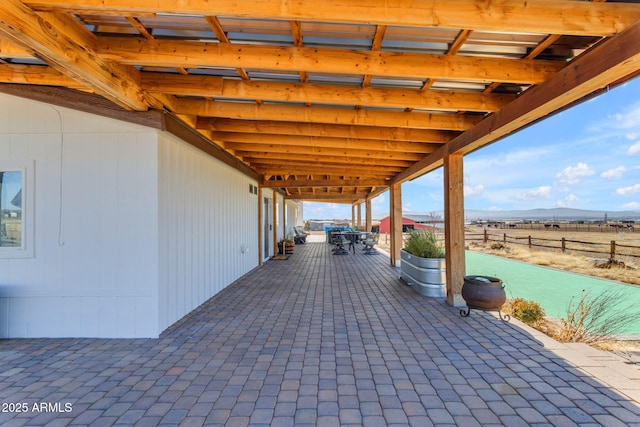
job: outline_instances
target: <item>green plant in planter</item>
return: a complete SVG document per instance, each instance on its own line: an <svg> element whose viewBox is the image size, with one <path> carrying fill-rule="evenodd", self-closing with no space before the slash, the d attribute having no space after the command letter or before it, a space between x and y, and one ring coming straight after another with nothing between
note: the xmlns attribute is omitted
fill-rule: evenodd
<svg viewBox="0 0 640 427"><path fill-rule="evenodd" d="M417 229L410 232L408 237L405 242L405 251L415 256L425 258L445 258L445 250L443 244L438 239L437 235L433 229Z"/></svg>

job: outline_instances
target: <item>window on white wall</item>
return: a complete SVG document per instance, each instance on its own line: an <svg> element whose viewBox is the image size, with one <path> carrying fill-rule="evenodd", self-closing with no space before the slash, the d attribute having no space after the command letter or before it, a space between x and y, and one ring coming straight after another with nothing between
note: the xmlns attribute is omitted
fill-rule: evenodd
<svg viewBox="0 0 640 427"><path fill-rule="evenodd" d="M33 168L24 164L18 165L10 165L3 161L0 165L0 258L16 258L33 256L33 246L32 242L33 232L32 211L33 207L30 198L33 194L32 179Z"/></svg>

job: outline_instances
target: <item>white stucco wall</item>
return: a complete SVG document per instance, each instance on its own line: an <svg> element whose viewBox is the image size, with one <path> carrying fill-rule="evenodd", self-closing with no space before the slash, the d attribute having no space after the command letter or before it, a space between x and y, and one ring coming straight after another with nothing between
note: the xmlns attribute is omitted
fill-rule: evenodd
<svg viewBox="0 0 640 427"><path fill-rule="evenodd" d="M286 200L285 207L286 205L286 235L293 237L295 234L293 230L294 227L303 225L303 210L302 203L292 200Z"/></svg>
<svg viewBox="0 0 640 427"><path fill-rule="evenodd" d="M160 330L165 329L234 281L258 265L258 195L250 192L250 186L257 186L257 182L238 171L218 161L169 134L162 134L160 138L159 173L159 284Z"/></svg>
<svg viewBox="0 0 640 427"><path fill-rule="evenodd" d="M0 160L6 163L27 161L32 163L35 180L32 187L35 204L29 213L34 214L34 254L26 258L0 258L0 337L145 337L158 335L158 256L157 131L135 125L6 95L0 94Z"/></svg>

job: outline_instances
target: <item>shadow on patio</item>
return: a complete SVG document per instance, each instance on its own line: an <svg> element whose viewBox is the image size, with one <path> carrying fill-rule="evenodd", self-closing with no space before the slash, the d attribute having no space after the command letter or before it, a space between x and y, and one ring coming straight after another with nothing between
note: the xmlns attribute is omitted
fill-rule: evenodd
<svg viewBox="0 0 640 427"><path fill-rule="evenodd" d="M3 426L26 425L273 425L477 425L628 425L640 421L640 406L582 372L549 350L517 323L503 323L491 313L473 312L469 318L460 318L458 310L441 301L424 298L402 283L384 254L331 256L329 244L313 242L296 246L294 255L285 261L271 261L237 281L163 334L160 339L114 340L70 339L0 340L0 422Z"/></svg>

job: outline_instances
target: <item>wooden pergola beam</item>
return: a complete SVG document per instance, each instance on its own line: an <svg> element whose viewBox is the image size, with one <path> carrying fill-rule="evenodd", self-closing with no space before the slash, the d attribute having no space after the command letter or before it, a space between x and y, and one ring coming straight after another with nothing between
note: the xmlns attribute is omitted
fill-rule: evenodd
<svg viewBox="0 0 640 427"><path fill-rule="evenodd" d="M377 0L351 0L347 2L336 0L325 1L320 8L315 0L301 0L293 2L284 0L263 0L251 2L251 7L235 0L218 0L214 3L207 0L191 0L187 2L177 2L170 0L83 0L82 5L72 0L25 0L24 3L37 10L62 10L66 12L102 14L106 11L128 15L156 13L231 16L254 18L307 21L312 22L335 22L357 24L375 24L393 26L448 28L470 28L486 31L527 32L537 33L611 36L640 20L640 5L625 3L594 3L565 0L549 1L538 1L502 0L498 1L468 0L410 0L399 2L381 2Z"/></svg>
<svg viewBox="0 0 640 427"><path fill-rule="evenodd" d="M318 137L283 135L238 133L219 132L213 131L210 135L212 139L222 141L226 144L235 144L239 148L255 148L260 151L264 151L270 148L288 147L292 150L299 149L313 149L317 150L333 148L345 150L387 151L392 158L396 153L431 153L440 145L408 141L386 141L350 138Z"/></svg>
<svg viewBox="0 0 640 427"><path fill-rule="evenodd" d="M0 32L17 44L31 51L36 52L39 57L57 70L126 109L142 111L147 110L150 104L161 106L158 102L148 98L138 85L139 78L138 71L133 67L110 63L95 55L96 36L80 25L78 21L67 15L41 14L33 11L18 0L4 0L0 6Z"/></svg>
<svg viewBox="0 0 640 427"><path fill-rule="evenodd" d="M385 167L399 167L403 168L412 164L412 160L393 159L378 157L344 156L318 155L298 154L263 152L243 152L241 151L234 154L250 164L270 164L285 165L293 163L306 162L312 162L321 163L329 167L336 166L340 166L344 168L348 168L355 164L359 166L365 166L378 168Z"/></svg>
<svg viewBox="0 0 640 427"><path fill-rule="evenodd" d="M391 155L384 151L356 150L332 149L334 148L322 149L314 147L299 146L277 147L262 147L247 146L243 144L229 143L225 143L225 148L234 151L236 155L245 159L260 157L266 159L304 160L340 163L358 162L359 159L362 164L384 164L385 161L397 164L411 163L423 157L418 153L396 152Z"/></svg>
<svg viewBox="0 0 640 427"><path fill-rule="evenodd" d="M357 201L365 199L367 197L367 193L349 194L332 194L318 193L314 194L304 195L304 200L316 201L317 202L321 201L341 203L350 204L356 203ZM290 197L294 199L297 197Z"/></svg>
<svg viewBox="0 0 640 427"><path fill-rule="evenodd" d="M271 174L265 171L279 171L277 174L281 175L287 173L292 175L325 173L341 175L355 174L359 176L370 177L394 175L405 168L402 166L390 166L382 165L376 166L351 164L347 165L333 164L323 164L319 165L317 162L295 161L288 161L284 160L276 161L272 161L261 159L257 159L251 164L254 169L259 171L264 170L263 174Z"/></svg>
<svg viewBox="0 0 640 427"><path fill-rule="evenodd" d="M520 84L532 84L541 83L556 73L567 64L561 61L518 59L403 53L383 51L367 51L259 45L224 44L208 42L153 40L141 38L103 37L97 39L97 54L104 59L132 66L149 66L194 68L200 66L264 69L279 71L308 72L342 74L360 74L421 79L429 78L478 82L492 82L496 81Z"/></svg>
<svg viewBox="0 0 640 427"><path fill-rule="evenodd" d="M426 143L434 143L441 144L449 141L459 134L459 132L438 130L372 126L350 125L319 123L292 122L265 120L242 120L208 117L199 117L196 124L198 129L202 129L233 133L253 133L295 136L310 136L352 139L362 139L390 141L420 141Z"/></svg>
<svg viewBox="0 0 640 427"><path fill-rule="evenodd" d="M59 86L74 88L80 88L84 86L76 80L66 76L60 72L48 66L36 65L14 64L0 64L0 83L15 84L29 84L36 85Z"/></svg>
<svg viewBox="0 0 640 427"><path fill-rule="evenodd" d="M463 131L471 128L483 119L482 115L435 114L419 112L395 112L377 110L305 106L243 103L239 102L218 102L203 100L193 100L177 99L173 105L175 113L203 117L212 117L234 119L286 121L295 122L394 127L401 127L419 129L433 129L455 131Z"/></svg>
<svg viewBox="0 0 640 427"><path fill-rule="evenodd" d="M255 168L259 173L265 176L271 176L294 175L303 176L310 175L332 175L352 177L354 179L389 179L398 173L399 168L377 168L367 167L363 168L343 167L326 167L322 165L298 164L292 164L288 165L256 165Z"/></svg>
<svg viewBox="0 0 640 427"><path fill-rule="evenodd" d="M387 88L355 87L301 83L293 83L232 80L214 76L184 75L144 72L141 76L141 85L146 91L188 96L214 97L218 99L241 99L309 103L325 103L330 99L332 104L352 105L363 105L390 108L436 109L440 110L489 112L496 111L515 99L516 95L498 94L486 94L469 92L437 91L422 92L417 90L393 89Z"/></svg>
<svg viewBox="0 0 640 427"><path fill-rule="evenodd" d="M0 38L0 57L10 59L34 59L33 52L6 39Z"/></svg>
<svg viewBox="0 0 640 427"><path fill-rule="evenodd" d="M336 179L329 179L325 180L315 179L296 179L294 180L274 180L264 181L260 184L266 188L302 188L325 187L373 187L386 186L388 181L381 179L344 179L340 180Z"/></svg>

